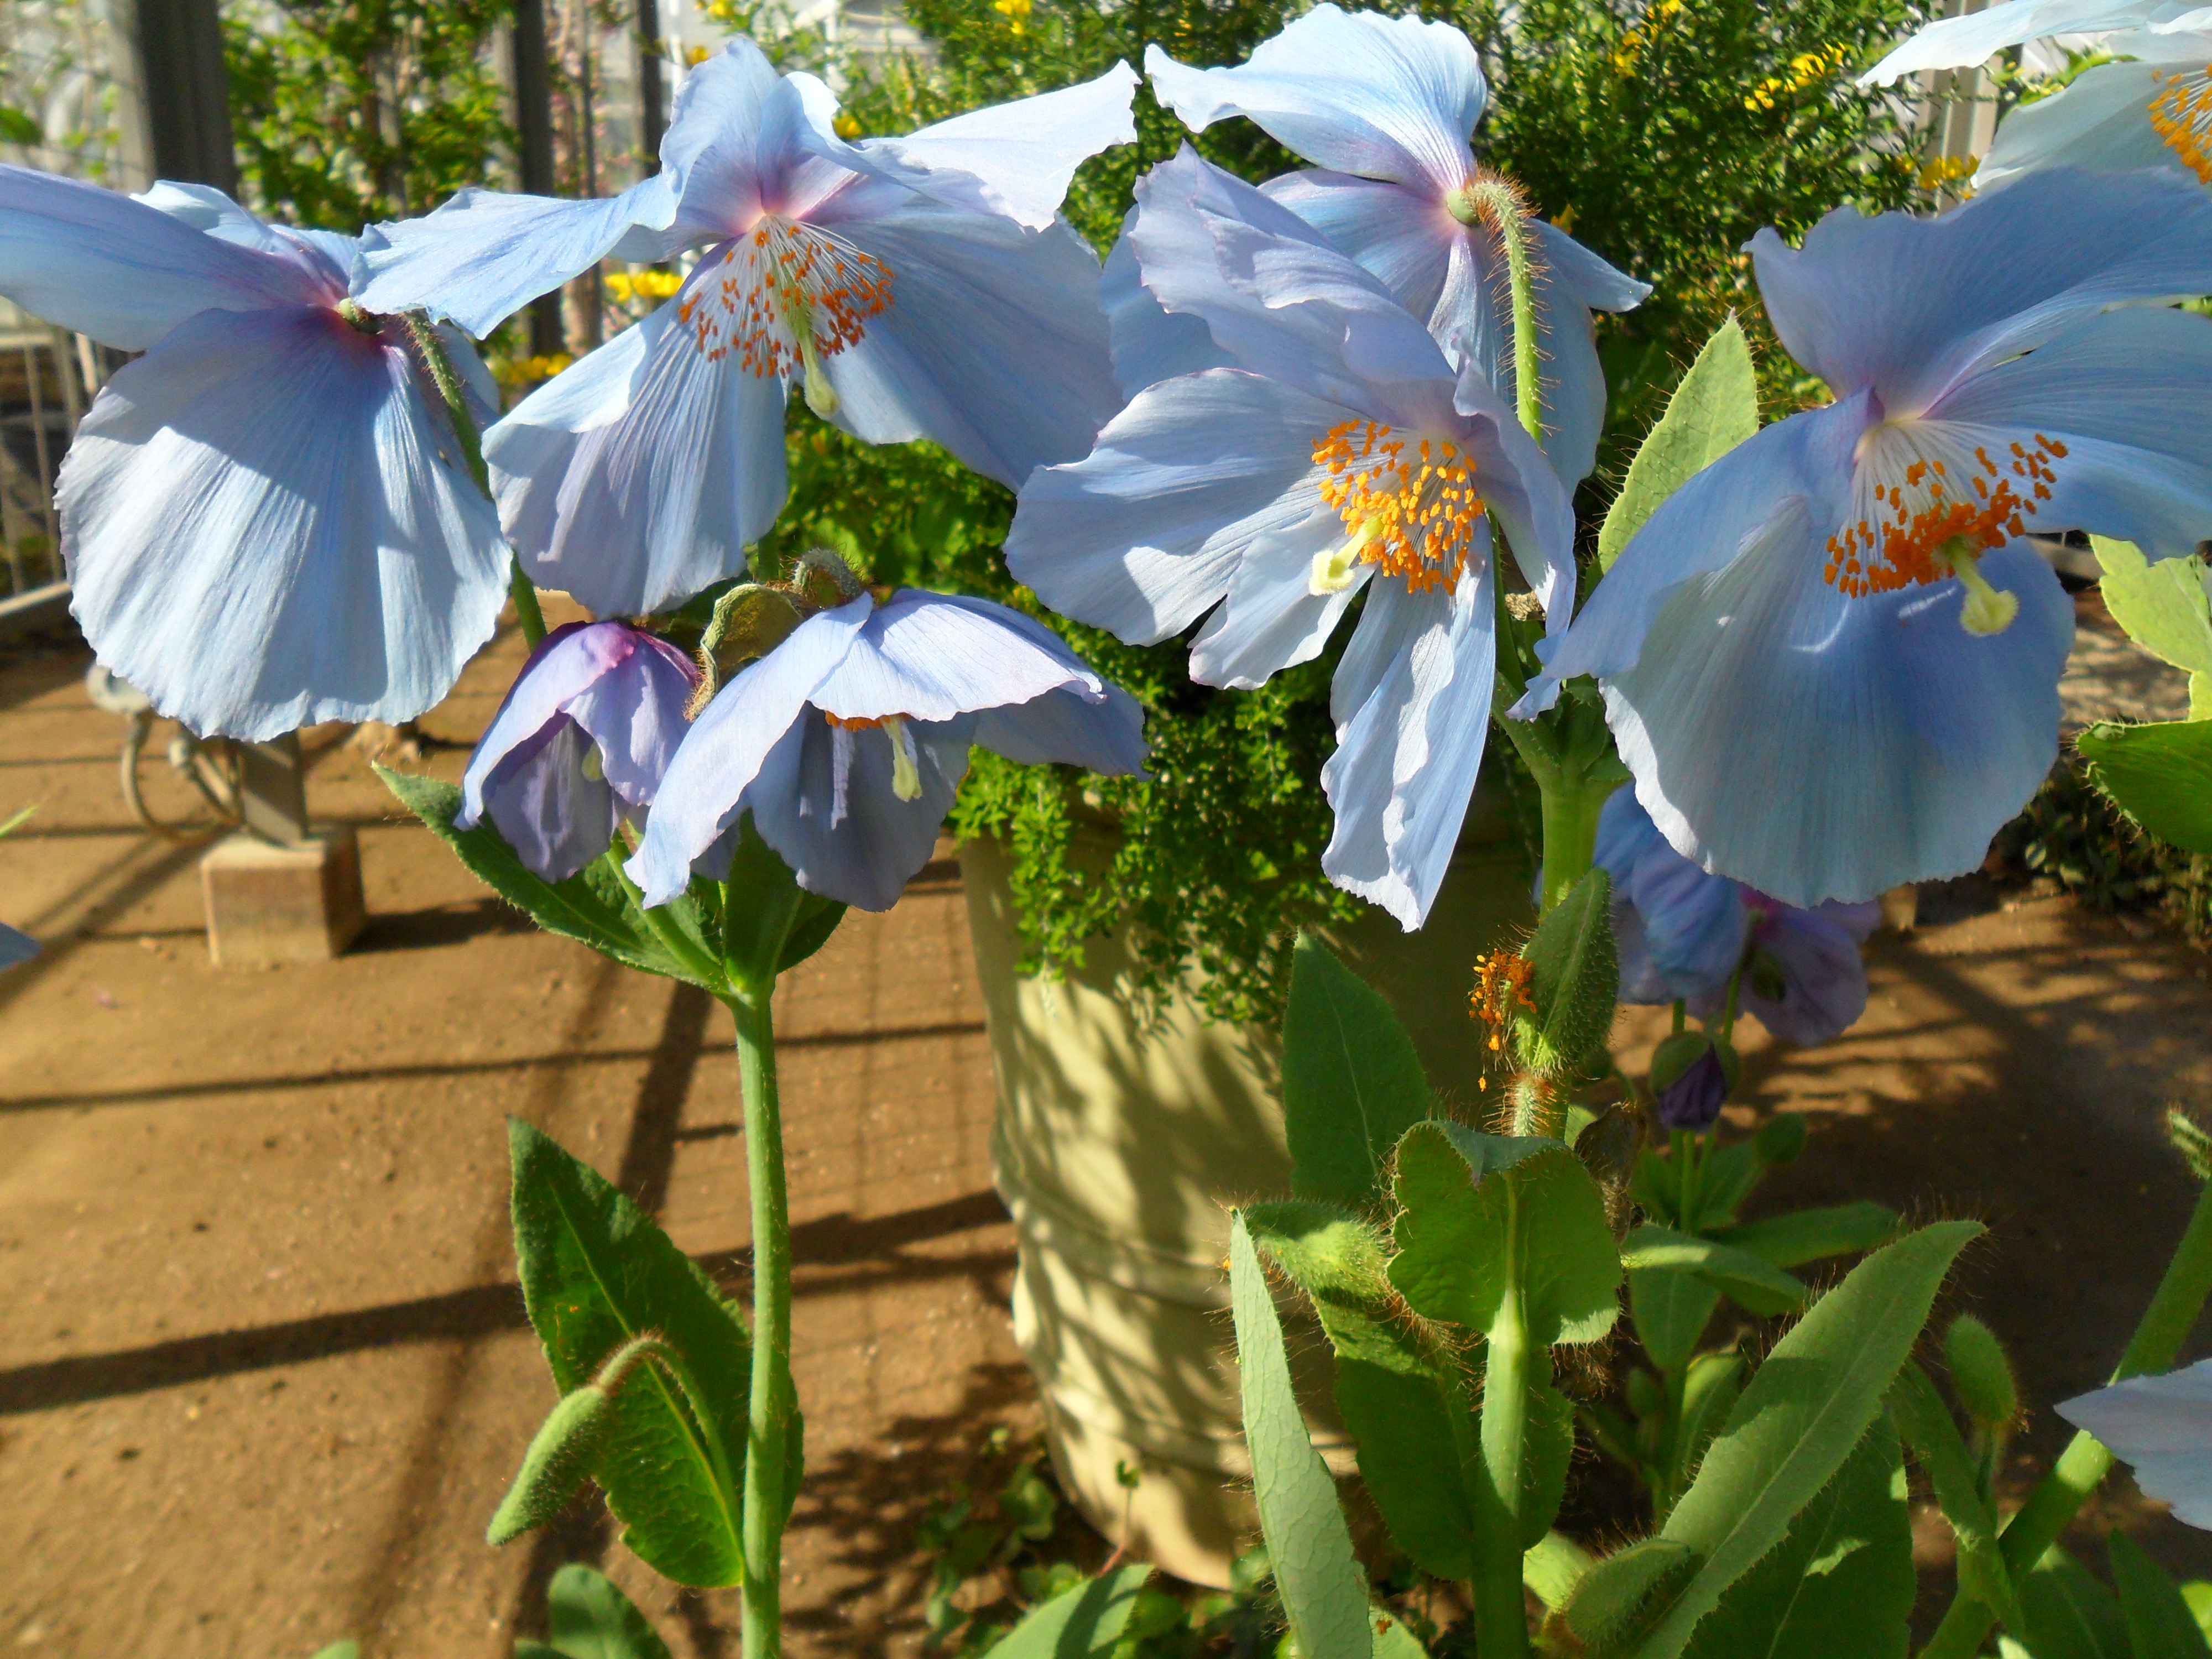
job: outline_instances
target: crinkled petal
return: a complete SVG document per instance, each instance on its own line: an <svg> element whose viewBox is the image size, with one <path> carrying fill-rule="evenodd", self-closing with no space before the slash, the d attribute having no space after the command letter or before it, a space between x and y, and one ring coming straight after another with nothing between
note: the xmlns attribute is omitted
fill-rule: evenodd
<svg viewBox="0 0 2212 1659"><path fill-rule="evenodd" d="M161 179L133 198L205 234L301 267L320 283L316 293L346 293L359 258L360 240L332 232L267 225L222 191L207 185Z"/></svg>
<svg viewBox="0 0 2212 1659"><path fill-rule="evenodd" d="M1635 776L1638 799L1676 848L1703 866L1802 908L1832 898L1860 902L1903 883L1956 876L1980 865L1992 836L2033 794L2057 757L2057 680L2073 636L2073 608L2047 563L2021 544L1986 555L1980 568L1993 585L2017 595L2020 613L2001 634L1975 637L1960 624L1963 591L1956 580L1853 599L1824 582L1826 525L1808 519L1802 498L1793 498L1730 566L1680 586L1650 630L1636 667L1601 683L1620 755Z"/></svg>
<svg viewBox="0 0 2212 1659"><path fill-rule="evenodd" d="M1136 131L1130 106L1140 77L1124 62L1119 63L1091 82L970 112L901 137L872 139L860 147L872 159L896 164L899 178L951 206L1006 217L1035 231L1051 226L1078 166L1109 147L1135 142Z"/></svg>
<svg viewBox="0 0 2212 1659"><path fill-rule="evenodd" d="M893 715L938 724L980 709L1023 703L1057 690L1077 686L1096 696L1103 683L1046 630L1036 629L1050 644L1005 620L1018 615L986 601L961 601L919 589L904 589L872 613L836 667L811 693L811 702L828 714L847 720L878 720Z"/></svg>
<svg viewBox="0 0 2212 1659"><path fill-rule="evenodd" d="M1140 644L1154 643L1188 627L1226 592L1240 561L1255 540L1305 522L1316 502L1314 445L1351 412L1242 370L1214 369L1148 387L1104 428L1088 459L1035 473L1023 489L1006 550L1008 570L1059 613Z"/></svg>
<svg viewBox="0 0 2212 1659"><path fill-rule="evenodd" d="M1380 281L1405 307L1433 325L1457 254L1466 250L1465 228L1448 212L1438 192L1425 188L1314 168L1282 175L1262 185L1262 193L1297 215Z"/></svg>
<svg viewBox="0 0 2212 1659"><path fill-rule="evenodd" d="M1258 538L1247 549L1231 580L1226 595L1191 643L1188 666L1191 678L1201 684L1231 689L1254 690L1283 668L1317 656L1348 605L1372 577L1376 567L1364 561L1352 567L1347 584L1334 592L1313 592L1310 583L1316 556L1346 539L1345 525L1337 510L1321 501L1316 488L1312 494L1313 509L1305 520Z"/></svg>
<svg viewBox="0 0 2212 1659"><path fill-rule="evenodd" d="M750 665L723 688L693 724L662 778L642 842L625 867L650 906L665 903L685 890L693 866L738 820L769 754L802 720L811 694L842 659L873 607L865 594L843 606L811 617L766 656Z"/></svg>
<svg viewBox="0 0 2212 1659"><path fill-rule="evenodd" d="M1145 718L1141 706L1119 686L1109 684L1096 696L1079 690L1056 690L1025 703L980 711L975 718L972 743L1022 764L1063 763L1106 775L1141 775L1148 749L1142 733Z"/></svg>
<svg viewBox="0 0 2212 1659"><path fill-rule="evenodd" d="M1144 388L1176 376L1233 364L1231 356L1217 345L1201 318L1191 313L1174 314L1167 312L1141 283L1138 258L1125 231L1136 220L1134 208L1125 221L1125 230L1108 255L1099 278L1099 299L1109 324L1115 382L1124 398L1133 398Z"/></svg>
<svg viewBox="0 0 2212 1659"><path fill-rule="evenodd" d="M565 717L568 703L634 653L636 632L621 623L567 623L548 633L529 656L474 748L462 781L463 805L454 822L463 830L475 826L485 811L485 791L512 756L544 740L552 728Z"/></svg>
<svg viewBox="0 0 2212 1659"><path fill-rule="evenodd" d="M752 40L737 35L686 73L660 147L661 174L676 186L676 217L698 240L718 240L747 226L762 210L782 205L776 198L788 172L812 152L808 99L818 82L805 87L779 73ZM833 98L825 115L835 117Z"/></svg>
<svg viewBox="0 0 2212 1659"><path fill-rule="evenodd" d="M1979 444L2002 465L2014 442L2027 447L2045 435L2067 446L2033 523L2038 529L2079 529L2134 541L2155 557L2188 556L2212 532L2212 426L2204 416L2212 390L2212 320L2174 308L2136 307L2100 314L2020 357L1998 364L1963 383L1929 410L1929 417L1960 428L1966 445Z"/></svg>
<svg viewBox="0 0 2212 1659"><path fill-rule="evenodd" d="M2057 1413L2092 1435L2135 1470L2136 1483L2145 1494L2171 1504L2176 1518L2193 1527L2212 1529L2212 1359L2163 1375L2136 1377L2057 1404Z"/></svg>
<svg viewBox="0 0 2212 1659"><path fill-rule="evenodd" d="M1948 17L1928 24L1896 47L1859 78L1862 86L1884 83L1917 71L1975 66L2006 48L2052 34L2094 33L2139 27L2179 16L2197 8L2195 0L2011 0L1969 15Z"/></svg>
<svg viewBox="0 0 2212 1659"><path fill-rule="evenodd" d="M810 705L769 756L747 797L756 829L791 868L805 890L872 912L890 909L907 884L926 865L966 771L970 721L964 719L935 729L910 727L921 792L915 800L900 800L894 793L893 738L881 727L850 732L842 817L836 813L836 732L820 711Z"/></svg>
<svg viewBox="0 0 2212 1659"><path fill-rule="evenodd" d="M2103 175L2055 167L2026 174L1933 219L1889 212L1869 219L1848 208L1828 214L1793 251L1771 229L1751 242L1765 308L1790 354L1842 394L1871 386L1891 417L1916 415L1979 368L2020 354L2115 303L2212 291L2212 194L2172 170Z"/></svg>
<svg viewBox="0 0 2212 1659"><path fill-rule="evenodd" d="M2066 166L2103 171L2120 171L2179 164L2150 124L2149 109L2172 66L2164 63L2130 61L2099 64L2083 72L2060 92L2012 111L2000 125L1994 142L1973 177L1977 190L1988 190L2017 175L2044 167Z"/></svg>
<svg viewBox="0 0 2212 1659"><path fill-rule="evenodd" d="M1474 47L1461 31L1446 24L1365 12L1349 14L1325 3L1288 25L1237 68L1202 70L1179 64L1155 46L1148 47L1145 64L1159 98L1195 131L1231 116L1245 115L1297 155L1335 171L1449 191L1465 182L1474 168L1468 139L1486 106L1486 86Z"/></svg>
<svg viewBox="0 0 2212 1659"><path fill-rule="evenodd" d="M0 166L0 292L37 317L125 350L144 350L185 320L208 308L244 312L277 307L331 305L344 296L321 262L297 251L289 257L242 246L130 197L84 183L15 167Z"/></svg>
<svg viewBox="0 0 2212 1659"><path fill-rule="evenodd" d="M684 713L699 679L697 669L674 646L649 634L634 633L635 648L603 678L568 702L567 714L596 742L605 780L627 805L650 806L673 755L689 728Z"/></svg>
<svg viewBox="0 0 2212 1659"><path fill-rule="evenodd" d="M260 740L320 720L411 720L437 702L493 630L507 589L508 556L491 509L469 478L441 408L434 412L398 336L369 337L319 309L201 313L112 379L85 419L64 464L58 493L76 613L102 661L192 730Z"/></svg>
<svg viewBox="0 0 2212 1659"><path fill-rule="evenodd" d="M1063 225L1027 233L1007 219L960 211L916 197L890 215L834 223L836 232L890 271L891 302L867 322L859 342L824 359L828 378L839 399L836 422L869 442L901 442L924 436L942 445L973 469L1015 488L1037 466L1079 459L1123 401L1115 381L1107 325L1097 302L1098 262L1086 244Z"/></svg>
<svg viewBox="0 0 2212 1659"><path fill-rule="evenodd" d="M678 298L534 392L485 435L502 521L534 582L569 592L596 612L643 613L664 609L745 568L744 550L771 526L787 492L781 379L752 374L734 353L712 357L676 319Z"/></svg>
<svg viewBox="0 0 2212 1659"><path fill-rule="evenodd" d="M37 940L31 936L5 924L0 924L0 972L29 960L39 953L40 948Z"/></svg>
<svg viewBox="0 0 2212 1659"><path fill-rule="evenodd" d="M526 867L546 882L564 881L606 853L622 815L622 803L605 779L590 776L585 763L593 747L590 738L571 719L560 716L507 755L484 779L484 812Z"/></svg>
<svg viewBox="0 0 2212 1659"><path fill-rule="evenodd" d="M1337 817L1322 867L1336 884L1386 908L1408 932L1420 927L1447 872L1477 777L1486 736L1495 660L1492 584L1487 562L1448 592L1440 587L1417 595L1394 580L1371 585L1358 632L1374 629L1395 645L1379 683L1340 731L1339 746L1324 767L1322 782Z"/></svg>

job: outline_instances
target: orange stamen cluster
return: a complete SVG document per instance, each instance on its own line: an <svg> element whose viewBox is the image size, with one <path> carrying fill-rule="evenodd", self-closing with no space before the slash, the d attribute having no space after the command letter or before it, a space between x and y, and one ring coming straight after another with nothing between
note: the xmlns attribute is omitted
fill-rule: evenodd
<svg viewBox="0 0 2212 1659"><path fill-rule="evenodd" d="M2166 84L2147 109L2150 124L2158 137L2203 183L2212 184L2212 64L2203 72L2161 76Z"/></svg>
<svg viewBox="0 0 2212 1659"><path fill-rule="evenodd" d="M1334 428L1313 447L1314 462L1326 472L1319 489L1323 500L1339 512L1348 532L1360 540L1359 557L1404 579L1413 592L1455 586L1464 567L1473 532L1487 509L1474 484L1475 465L1449 441L1422 438L1408 455L1409 441L1390 427L1370 421L1350 421Z"/></svg>
<svg viewBox="0 0 2212 1659"><path fill-rule="evenodd" d="M1879 456L1861 459L1860 505L1863 512L1855 523L1828 539L1825 580L1854 599L1943 580L1954 574L1948 550L1956 543L1975 555L2025 534L2025 520L2050 498L2056 473L2050 463L2069 453L2064 442L2036 434L2033 448L2014 441L2009 455L1993 458L1984 446L1972 449L1971 466L1917 453L1885 483Z"/></svg>
<svg viewBox="0 0 2212 1659"><path fill-rule="evenodd" d="M718 362L735 346L744 367L759 377L793 373L804 361L802 330L821 356L835 355L862 339L866 320L882 313L891 301L891 272L874 258L835 239L817 228L770 216L724 247L719 259L695 274L676 313L701 353Z"/></svg>
<svg viewBox="0 0 2212 1659"><path fill-rule="evenodd" d="M840 717L824 711L824 718L830 726L849 732L857 732L880 727L884 723L881 717Z"/></svg>
<svg viewBox="0 0 2212 1659"><path fill-rule="evenodd" d="M1476 983L1470 999L1470 1015L1492 1027L1487 1046L1494 1053L1502 1048L1502 1029L1522 1010L1532 1014L1537 1012L1529 988L1532 968L1527 959L1514 951L1502 950L1478 957L1474 964Z"/></svg>

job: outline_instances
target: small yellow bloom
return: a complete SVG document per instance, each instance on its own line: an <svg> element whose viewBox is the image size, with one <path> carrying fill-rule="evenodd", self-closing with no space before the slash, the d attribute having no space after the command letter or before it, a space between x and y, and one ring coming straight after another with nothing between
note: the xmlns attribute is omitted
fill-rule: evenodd
<svg viewBox="0 0 2212 1659"><path fill-rule="evenodd" d="M511 359L497 366L495 377L501 384L512 386L530 385L550 380L569 367L574 360L567 354L553 354Z"/></svg>
<svg viewBox="0 0 2212 1659"><path fill-rule="evenodd" d="M861 123L855 118L848 113L840 112L833 121L833 129L838 137L848 140L859 137L862 131Z"/></svg>
<svg viewBox="0 0 2212 1659"><path fill-rule="evenodd" d="M1019 35L1024 32L1024 21L1033 12L1032 0L992 0L993 9L1008 18L1012 33Z"/></svg>

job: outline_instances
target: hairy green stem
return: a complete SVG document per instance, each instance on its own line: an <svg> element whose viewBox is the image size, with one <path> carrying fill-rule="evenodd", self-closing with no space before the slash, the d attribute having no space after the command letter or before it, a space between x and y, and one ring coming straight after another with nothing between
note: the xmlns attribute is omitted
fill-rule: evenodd
<svg viewBox="0 0 2212 1659"><path fill-rule="evenodd" d="M781 1544L792 1494L786 1490L796 1401L789 1376L792 1291L789 1223L770 1006L773 977L764 983L743 985L729 1000L736 1023L751 1206L753 1254L753 1328L743 1521L745 1577L740 1619L744 1659L777 1659L781 1652Z"/></svg>
<svg viewBox="0 0 2212 1659"><path fill-rule="evenodd" d="M1615 786L1610 780L1595 786L1583 775L1555 775L1548 778L1539 773L1544 865L1541 909L1547 914L1589 871L1593 866L1600 811Z"/></svg>
<svg viewBox="0 0 2212 1659"><path fill-rule="evenodd" d="M1506 179L1492 176L1474 178L1447 196L1447 210L1466 224L1485 223L1494 230L1505 257L1510 288L1517 416L1539 447L1543 443L1540 360L1533 286L1534 265L1527 211L1519 191Z"/></svg>
<svg viewBox="0 0 2212 1659"><path fill-rule="evenodd" d="M1477 1490L1488 1493L1476 1527L1475 1623L1478 1648L1486 1659L1515 1659L1529 1652L1523 1592L1521 1514L1527 1443L1527 1406L1533 1355L1521 1297L1526 1251L1525 1221L1515 1188L1506 1186L1505 1291L1484 1344L1486 1367L1480 1417L1480 1445L1483 1475Z"/></svg>
<svg viewBox="0 0 2212 1659"><path fill-rule="evenodd" d="M628 875L624 864L629 850L617 836L603 856L604 864L663 947L708 988L724 988L728 982L725 967L682 930L665 908L647 908L641 890Z"/></svg>
<svg viewBox="0 0 2212 1659"><path fill-rule="evenodd" d="M2212 1184L2207 1184L2149 1305L2111 1377L2114 1382L2170 1368L2212 1292ZM2000 1538L2000 1551L2008 1571L2018 1576L2030 1571L2058 1537L2113 1465L2113 1454L2085 1431L2076 1433L2022 1508L2009 1518ZM1972 1659L1996 1618L1993 1610L1963 1595L1955 1599L1921 1659Z"/></svg>

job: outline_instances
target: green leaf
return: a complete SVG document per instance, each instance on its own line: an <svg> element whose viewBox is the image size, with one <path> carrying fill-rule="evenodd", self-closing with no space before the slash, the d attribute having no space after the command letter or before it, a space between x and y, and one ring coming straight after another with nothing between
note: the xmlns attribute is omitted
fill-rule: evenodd
<svg viewBox="0 0 2212 1659"><path fill-rule="evenodd" d="M691 983L720 996L730 988L718 975L711 979L692 972L658 940L602 861L595 860L579 874L558 884L548 884L532 873L487 820L465 831L453 825L463 803L460 789L439 781L377 767L377 773L396 798L453 850L471 873L550 932L577 940L629 967ZM696 902L684 897L663 908L710 957L718 960L719 951L706 944Z"/></svg>
<svg viewBox="0 0 2212 1659"><path fill-rule="evenodd" d="M0 105L0 142L22 147L35 147L44 144L44 131L39 121L26 112L13 106Z"/></svg>
<svg viewBox="0 0 2212 1659"><path fill-rule="evenodd" d="M525 1302L562 1394L582 1388L611 1350L643 1331L659 1332L682 1355L716 1421L704 1425L660 1364L639 1364L619 1393L617 1421L592 1469L615 1514L625 1523L624 1543L664 1577L693 1587L735 1584L742 1573L739 1508L750 1374L750 1342L739 1313L720 1297L708 1278L619 1190L532 1126L510 1119L514 1231Z"/></svg>
<svg viewBox="0 0 2212 1659"><path fill-rule="evenodd" d="M1358 1206L1378 1199L1390 1152L1407 1128L1431 1115L1431 1094L1414 1046L1386 999L1341 964L1321 940L1304 933L1297 939L1283 1032L1282 1090L1294 1189L1300 1196Z"/></svg>
<svg viewBox="0 0 2212 1659"><path fill-rule="evenodd" d="M1905 1659L1917 1586L1906 1486L1897 1435L1887 1421L1878 1419L1837 1474L1796 1517L1783 1543L1729 1588L1712 1613L1698 1626L1687 1650L1689 1659L1769 1659L1774 1656L1819 1655L1820 1659Z"/></svg>
<svg viewBox="0 0 2212 1659"><path fill-rule="evenodd" d="M2206 1637L2209 1645L2212 1645L2212 1581L2192 1580L2180 1585L2180 1593L2203 1634Z"/></svg>
<svg viewBox="0 0 2212 1659"><path fill-rule="evenodd" d="M1426 1659L1426 1650L1417 1638L1399 1620L1378 1609L1373 1616L1375 1633L1372 1650L1374 1659Z"/></svg>
<svg viewBox="0 0 2212 1659"><path fill-rule="evenodd" d="M547 1598L553 1647L567 1659L671 1659L668 1648L635 1605L609 1578L586 1565L572 1564L559 1568L552 1577Z"/></svg>
<svg viewBox="0 0 2212 1659"><path fill-rule="evenodd" d="M1121 1637L1139 1593L1156 1571L1148 1564L1133 1563L1082 1582L1032 1608L1006 1637L986 1651L995 1659L1087 1659L1087 1656L1110 1652Z"/></svg>
<svg viewBox="0 0 2212 1659"><path fill-rule="evenodd" d="M2131 1539L2115 1530L2109 1538L2108 1551L2123 1616L2135 1659L2207 1659L2212 1650L2179 1589Z"/></svg>
<svg viewBox="0 0 2212 1659"><path fill-rule="evenodd" d="M1808 1292L1802 1282L1759 1255L1709 1238L1685 1235L1663 1226L1644 1223L1631 1231L1620 1249L1620 1261L1632 1272L1656 1269L1694 1273L1756 1315L1769 1316L1802 1307Z"/></svg>
<svg viewBox="0 0 2212 1659"><path fill-rule="evenodd" d="M1598 547L1601 568L1608 571L1625 546L1660 505L1689 478L1759 432L1759 410L1756 379L1749 349L1740 323L1731 315L1710 337L1670 398L1665 411L1640 446L1601 529Z"/></svg>
<svg viewBox="0 0 2212 1659"><path fill-rule="evenodd" d="M1687 1366L1720 1299L1720 1290L1711 1283L1692 1273L1663 1268L1630 1269L1627 1275L1632 1316L1638 1338L1653 1364L1668 1375L1680 1374Z"/></svg>
<svg viewBox="0 0 2212 1659"><path fill-rule="evenodd" d="M1698 1224L1704 1229L1729 1223L1741 1205L1765 1176L1770 1166L1760 1156L1756 1138L1733 1142L1710 1153L1702 1167L1698 1200Z"/></svg>
<svg viewBox="0 0 2212 1659"><path fill-rule="evenodd" d="M843 903L802 890L798 913L787 936L779 960L778 973L787 972L809 958L824 945L843 918L847 908Z"/></svg>
<svg viewBox="0 0 2212 1659"><path fill-rule="evenodd" d="M2212 719L2136 725L2098 724L2079 734L2075 749L2088 762L2091 780L2144 831L2186 851L2212 854Z"/></svg>
<svg viewBox="0 0 2212 1659"><path fill-rule="evenodd" d="M359 1659L359 1647L356 1642L348 1639L334 1643L318 1651L313 1659Z"/></svg>
<svg viewBox="0 0 2212 1659"><path fill-rule="evenodd" d="M1594 1342L1602 1338L1617 1319L1621 1270L1600 1188L1570 1148L1550 1139L1491 1137L1452 1123L1433 1121L1415 1126L1401 1141L1396 1157L1395 1196L1401 1209L1393 1232L1399 1253L1390 1262L1389 1278L1418 1314L1482 1332L1491 1329L1505 1296L1509 1226L1518 1227L1525 1263L1521 1312L1534 1346Z"/></svg>
<svg viewBox="0 0 2212 1659"><path fill-rule="evenodd" d="M1651 1622L1674 1588L1687 1579L1697 1564L1693 1553L1674 1541L1662 1536L1644 1539L1594 1564L1581 1575L1564 1610L1571 1630L1588 1645L1601 1651L1616 1650Z"/></svg>
<svg viewBox="0 0 2212 1659"><path fill-rule="evenodd" d="M1535 1017L1516 1016L1514 1025L1517 1049L1523 1062L1540 1076L1558 1077L1577 1073L1608 1036L1619 997L1617 958L1609 920L1610 878L1602 868L1593 868L1545 915L1522 952L1532 969L1528 992L1536 1009Z"/></svg>
<svg viewBox="0 0 2212 1659"><path fill-rule="evenodd" d="M1785 1268L1833 1255L1863 1253L1888 1241L1895 1234L1898 1219L1895 1212L1876 1203L1862 1202L1837 1206L1808 1209L1741 1224L1711 1233L1713 1241L1758 1255L1776 1267Z"/></svg>
<svg viewBox="0 0 2212 1659"><path fill-rule="evenodd" d="M1791 1523L1841 1468L1881 1409L1883 1400L1925 1323L1930 1306L1956 1254L1984 1230L1976 1223L1951 1222L1921 1229L1869 1255L1784 1335L1747 1385L1705 1458L1695 1482L1670 1513L1661 1533L1698 1558L1699 1568L1672 1601L1639 1652L1640 1659L1675 1659L1724 1591L1786 1537Z"/></svg>
<svg viewBox="0 0 2212 1659"><path fill-rule="evenodd" d="M617 1402L604 1388L588 1385L563 1396L550 1413L526 1452L521 1466L487 1529L486 1542L498 1547L553 1520L567 1507L596 1462L617 1413Z"/></svg>
<svg viewBox="0 0 2212 1659"><path fill-rule="evenodd" d="M1889 1407L1899 1427L1933 1486L1938 1504L1957 1541L1958 1573L1961 1591L1996 1611L2007 1625L2019 1626L2022 1615L2011 1577L1998 1549L1998 1522L1991 1506L1982 1493L1975 1463L1959 1434L1948 1407L1917 1364L1907 1360L1890 1393Z"/></svg>
<svg viewBox="0 0 2212 1659"><path fill-rule="evenodd" d="M2135 642L2166 662L2190 673L2191 719L2212 716L2212 604L2208 604L2206 568L2195 557L2171 558L2151 563L2132 543L2093 535L2090 539L2102 572L2100 590L2109 612Z"/></svg>
<svg viewBox="0 0 2212 1659"><path fill-rule="evenodd" d="M1674 1471L1673 1491L1683 1491L1741 1395L1744 1363L1740 1354L1732 1352L1699 1356L1691 1360L1685 1373L1682 1403L1672 1449Z"/></svg>
<svg viewBox="0 0 2212 1659"><path fill-rule="evenodd" d="M2130 1645L2120 1606L2113 1594L2065 1550L2054 1545L2018 1584L2024 1615L2018 1633L2035 1659L2130 1659Z"/></svg>
<svg viewBox="0 0 2212 1659"><path fill-rule="evenodd" d="M1583 1547L1555 1530L1523 1554L1523 1583L1547 1607L1558 1612L1566 1607L1577 1585L1595 1564L1595 1559Z"/></svg>
<svg viewBox="0 0 2212 1659"><path fill-rule="evenodd" d="M1365 1580L1355 1558L1333 1478L1311 1443L1294 1393L1278 1316L1265 1273L1241 1212L1233 1218L1230 1252L1232 1313L1237 1337L1243 1419L1262 1529L1287 1618L1305 1659L1370 1659L1373 1646Z"/></svg>

